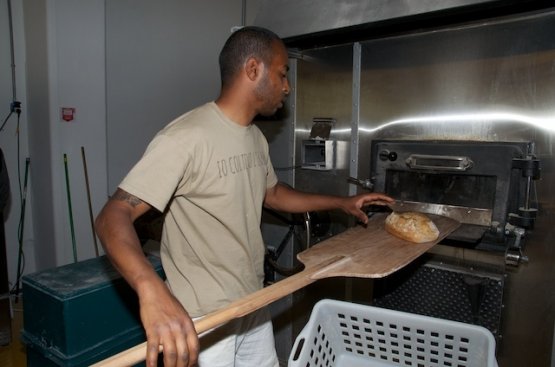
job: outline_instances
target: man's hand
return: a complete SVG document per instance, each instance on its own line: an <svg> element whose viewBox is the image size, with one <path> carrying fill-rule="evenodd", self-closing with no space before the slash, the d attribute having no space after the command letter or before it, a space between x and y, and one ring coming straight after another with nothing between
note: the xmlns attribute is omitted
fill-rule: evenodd
<svg viewBox="0 0 555 367"><path fill-rule="evenodd" d="M161 346L163 350L163 361L165 367L192 367L197 365L199 346L198 337L193 322L178 300L172 295L163 282L159 285L140 290L140 310L142 322L147 334L147 351L146 362L148 367L156 367Z"/></svg>
<svg viewBox="0 0 555 367"><path fill-rule="evenodd" d="M366 224L368 221L368 216L362 209L369 205L386 205L395 201L394 199L384 194L378 193L368 193L364 194L360 194L355 196L345 198L340 208L347 213L352 215L359 219L362 223Z"/></svg>

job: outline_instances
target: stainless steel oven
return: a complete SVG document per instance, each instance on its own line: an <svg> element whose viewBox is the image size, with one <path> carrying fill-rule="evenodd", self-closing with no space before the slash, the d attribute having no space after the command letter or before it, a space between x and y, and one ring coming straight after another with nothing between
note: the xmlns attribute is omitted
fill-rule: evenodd
<svg viewBox="0 0 555 367"><path fill-rule="evenodd" d="M467 249L479 254L493 253L504 257L506 266L517 266L527 259L525 252L526 231L533 228L538 204L532 189L534 181L540 178L541 166L535 155L533 142L502 142L435 140L374 140L371 145L370 164L371 180L374 191L385 192L403 203L402 210L415 210L448 216L461 222L461 227L450 235L441 245ZM504 305L505 266L499 263L494 266L481 260L485 256L478 256L477 260L462 260L458 258L428 254L397 274L375 282L373 303L379 306L484 326L500 339L502 334L502 313Z"/></svg>
<svg viewBox="0 0 555 367"><path fill-rule="evenodd" d="M537 210L537 203L532 196L532 182L540 178L540 161L534 156L534 142L505 142L426 140L377 140L372 142L370 159L371 165L371 180L374 184L374 190L387 193L393 197L406 203L407 210L415 207L419 210L451 217L461 222L461 227L449 237L452 244L478 249L507 252L507 261L514 262L513 250L519 251L523 248L526 229L533 228Z"/></svg>

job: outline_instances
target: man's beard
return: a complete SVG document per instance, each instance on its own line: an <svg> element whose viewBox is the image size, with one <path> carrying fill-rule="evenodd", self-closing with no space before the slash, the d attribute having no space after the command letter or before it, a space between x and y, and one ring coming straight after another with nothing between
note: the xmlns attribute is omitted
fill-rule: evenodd
<svg viewBox="0 0 555 367"><path fill-rule="evenodd" d="M262 77L262 79L255 89L254 92L258 100L262 102L262 105L258 113L263 116L272 116L281 107L277 104L274 104L272 100L271 89L272 89L269 80L267 71L265 70L264 74Z"/></svg>

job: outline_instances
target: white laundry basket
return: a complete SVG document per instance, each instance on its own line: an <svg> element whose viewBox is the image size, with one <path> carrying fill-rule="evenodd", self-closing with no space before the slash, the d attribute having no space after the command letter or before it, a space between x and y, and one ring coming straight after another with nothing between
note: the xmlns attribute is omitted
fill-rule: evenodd
<svg viewBox="0 0 555 367"><path fill-rule="evenodd" d="M400 366L423 367L496 367L495 350L495 340L490 331L483 327L457 322L375 307L333 300L322 300L315 305L309 321L295 341L289 360L288 367L389 367Z"/></svg>

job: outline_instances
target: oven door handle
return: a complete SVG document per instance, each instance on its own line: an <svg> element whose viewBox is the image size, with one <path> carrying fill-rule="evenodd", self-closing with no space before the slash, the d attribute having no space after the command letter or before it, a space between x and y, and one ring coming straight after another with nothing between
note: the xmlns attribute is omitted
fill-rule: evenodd
<svg viewBox="0 0 555 367"><path fill-rule="evenodd" d="M466 171L473 167L474 163L469 157L459 156L433 155L429 155L411 154L406 160L406 164L412 169L420 169L442 171Z"/></svg>

